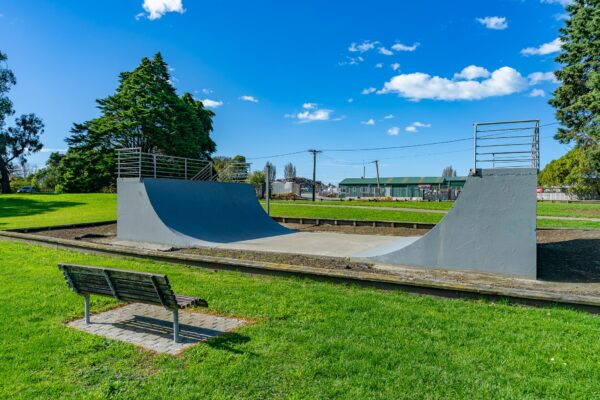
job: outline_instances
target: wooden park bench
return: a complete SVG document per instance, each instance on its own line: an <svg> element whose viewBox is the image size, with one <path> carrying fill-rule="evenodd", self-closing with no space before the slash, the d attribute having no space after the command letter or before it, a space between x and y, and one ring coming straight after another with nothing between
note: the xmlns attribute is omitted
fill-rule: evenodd
<svg viewBox="0 0 600 400"><path fill-rule="evenodd" d="M191 306L202 306L207 307L208 303L202 299L174 294L166 275L79 265L62 263L58 265L71 289L76 293L84 297L85 301L85 323L90 324L90 316L89 295L95 295L111 297L123 302L137 302L163 306L173 313L174 342L179 342L179 331L178 310Z"/></svg>

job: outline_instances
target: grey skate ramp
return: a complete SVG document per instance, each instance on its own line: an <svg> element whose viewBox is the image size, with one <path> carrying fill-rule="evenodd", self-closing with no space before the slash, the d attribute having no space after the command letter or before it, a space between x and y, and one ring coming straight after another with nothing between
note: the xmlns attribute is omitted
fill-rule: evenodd
<svg viewBox="0 0 600 400"><path fill-rule="evenodd" d="M470 270L513 275L536 278L536 195L537 169L488 169L479 171L479 176L470 176L453 208L449 212L434 228L421 238L390 243L355 255L357 257L366 258L383 263L445 269Z"/></svg>
<svg viewBox="0 0 600 400"><path fill-rule="evenodd" d="M117 236L119 241L129 241L164 244L178 246L192 246L197 245L212 246L216 244L250 240L288 234L294 232L280 225L267 216L258 202L252 185L243 184L181 180L174 179L124 178L118 180L118 215Z"/></svg>

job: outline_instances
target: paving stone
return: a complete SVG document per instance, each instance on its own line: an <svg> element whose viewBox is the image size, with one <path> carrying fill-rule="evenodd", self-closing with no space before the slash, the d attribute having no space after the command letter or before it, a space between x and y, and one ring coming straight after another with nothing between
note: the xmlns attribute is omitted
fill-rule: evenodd
<svg viewBox="0 0 600 400"><path fill-rule="evenodd" d="M159 306L136 303L131 303L122 307L91 316L91 324L86 324L83 319L73 321L67 324L71 327L106 338L128 342L159 353L177 354L186 349L208 339L218 336L246 324L244 320L204 314L192 311L179 310L180 343L174 343L173 335L172 312Z"/></svg>

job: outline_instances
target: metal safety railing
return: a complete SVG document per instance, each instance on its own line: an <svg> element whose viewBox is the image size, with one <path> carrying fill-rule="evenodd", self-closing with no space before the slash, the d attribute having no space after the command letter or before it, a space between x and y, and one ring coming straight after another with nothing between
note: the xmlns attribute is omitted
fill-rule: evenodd
<svg viewBox="0 0 600 400"><path fill-rule="evenodd" d="M539 169L540 162L539 147L539 120L522 120L518 121L486 122L474 124L474 171L481 167L494 168L532 168Z"/></svg>
<svg viewBox="0 0 600 400"><path fill-rule="evenodd" d="M246 180L250 172L250 163L231 161L217 165L210 161L204 160L172 156L156 153L141 152L141 148L124 148L117 150L117 172L118 178L160 178L228 182L242 182Z"/></svg>

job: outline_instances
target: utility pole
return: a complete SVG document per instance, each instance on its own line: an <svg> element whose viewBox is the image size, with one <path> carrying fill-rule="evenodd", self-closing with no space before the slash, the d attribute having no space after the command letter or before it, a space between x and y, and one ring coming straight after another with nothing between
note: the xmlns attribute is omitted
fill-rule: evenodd
<svg viewBox="0 0 600 400"><path fill-rule="evenodd" d="M380 186L380 182L379 171L378 164L379 160L376 160L374 161L376 168L377 186L378 196L381 196Z"/></svg>
<svg viewBox="0 0 600 400"><path fill-rule="evenodd" d="M271 182L270 181L271 165L268 163L266 166L266 182L265 195L266 209L267 215L270 215L270 186Z"/></svg>
<svg viewBox="0 0 600 400"><path fill-rule="evenodd" d="M316 200L316 159L317 153L318 153L322 152L314 149L310 149L309 152L312 153L313 157L313 175L312 196L312 201L315 202Z"/></svg>

